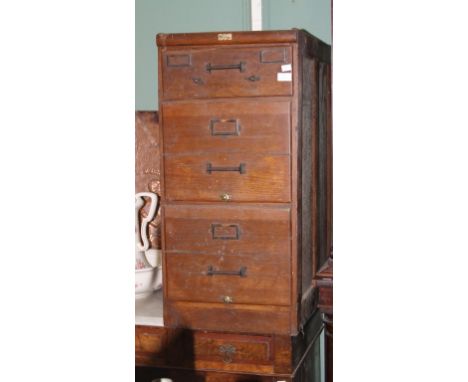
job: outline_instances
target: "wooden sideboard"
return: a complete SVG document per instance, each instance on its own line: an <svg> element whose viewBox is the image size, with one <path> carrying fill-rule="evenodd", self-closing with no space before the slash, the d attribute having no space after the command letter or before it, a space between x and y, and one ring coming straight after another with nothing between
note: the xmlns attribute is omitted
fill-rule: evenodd
<svg viewBox="0 0 468 382"><path fill-rule="evenodd" d="M319 335L324 330L319 312L306 325L304 332L294 336L271 334L267 335L237 334L230 333L138 325L135 329L136 353L136 365L145 367L138 367L136 373L136 381L151 382L152 378L161 377L173 378L174 382L211 381L264 381L277 382L281 381L302 382L320 381L321 368L319 355L320 351Z"/></svg>
<svg viewBox="0 0 468 382"><path fill-rule="evenodd" d="M331 300L324 283L329 281L323 272L330 262L332 243L331 124L331 76L330 47L303 30L290 31L207 33L158 35L159 57L159 121L148 114L137 114L137 120L153 123L157 140L146 150L137 142L137 191L157 191L161 196L160 220L154 226L153 244L161 243L163 252L163 326L136 325L136 364L147 368L137 368L136 379L150 382L153 377L169 377L176 381L317 381L317 338L325 325L331 334L330 310L325 317L317 310ZM331 349L329 335L326 349Z"/></svg>

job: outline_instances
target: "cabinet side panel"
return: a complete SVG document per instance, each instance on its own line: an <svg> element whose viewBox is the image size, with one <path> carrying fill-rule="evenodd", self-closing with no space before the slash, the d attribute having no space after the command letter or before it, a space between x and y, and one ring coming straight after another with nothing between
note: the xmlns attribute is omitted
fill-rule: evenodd
<svg viewBox="0 0 468 382"><path fill-rule="evenodd" d="M327 255L332 258L333 254L333 154L332 111L332 69L330 63L327 66L327 93L326 91L327 99L327 173L327 225Z"/></svg>
<svg viewBox="0 0 468 382"><path fill-rule="evenodd" d="M313 251L315 236L313 232L314 227L312 223L315 206L313 194L314 190L313 187L315 176L314 166L315 162L313 157L314 153L314 136L316 129L317 117L316 104L317 100L316 93L317 64L315 60L308 57L304 57L303 66L303 80L302 131L302 194L301 202L302 218L302 294L306 293L312 283L312 279L314 266L313 261L314 255Z"/></svg>
<svg viewBox="0 0 468 382"><path fill-rule="evenodd" d="M329 100L330 96L329 87L329 65L325 63L321 62L318 69L318 172L317 217L318 243L318 258L317 271L326 261L331 249L331 224L331 162L328 160L331 159L331 127L329 109Z"/></svg>

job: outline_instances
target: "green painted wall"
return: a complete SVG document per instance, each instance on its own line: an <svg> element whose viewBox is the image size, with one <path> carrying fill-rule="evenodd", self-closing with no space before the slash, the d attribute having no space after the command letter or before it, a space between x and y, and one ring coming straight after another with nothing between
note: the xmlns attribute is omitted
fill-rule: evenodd
<svg viewBox="0 0 468 382"><path fill-rule="evenodd" d="M250 30L250 0L135 0L135 69L136 73L135 84L135 110L157 110L157 51L155 43L155 37L157 33L195 32ZM263 0L263 9L262 16L264 29L289 29L295 27L305 29L330 44L331 39L331 0Z"/></svg>
<svg viewBox="0 0 468 382"><path fill-rule="evenodd" d="M262 0L263 11L262 13L263 29L267 30L296 28L305 29L318 38L329 44L331 43L331 0Z"/></svg>

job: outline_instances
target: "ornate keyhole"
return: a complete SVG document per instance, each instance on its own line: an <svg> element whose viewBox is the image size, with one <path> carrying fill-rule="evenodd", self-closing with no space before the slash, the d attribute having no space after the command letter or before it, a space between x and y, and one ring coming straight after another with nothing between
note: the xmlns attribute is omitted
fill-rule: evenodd
<svg viewBox="0 0 468 382"><path fill-rule="evenodd" d="M226 363L231 363L233 359L233 355L235 354L236 350L236 348L230 344L226 344L219 347L219 350L220 352L223 356L223 361Z"/></svg>

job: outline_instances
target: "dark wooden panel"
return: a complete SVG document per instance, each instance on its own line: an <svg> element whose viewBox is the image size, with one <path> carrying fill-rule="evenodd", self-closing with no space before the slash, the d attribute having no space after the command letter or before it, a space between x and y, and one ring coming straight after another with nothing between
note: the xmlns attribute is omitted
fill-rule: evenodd
<svg viewBox="0 0 468 382"><path fill-rule="evenodd" d="M317 69L317 60L304 57L302 65L302 69L303 73L302 80L304 99L302 106L302 131L301 141L302 165L301 182L302 182L300 203L302 207L301 210L302 219L301 224L302 229L301 236L302 262L301 266L302 290L303 294L307 292L311 285L315 263L313 261L316 244L315 225L313 221L316 204L315 196L316 192L314 185L316 185L315 167L316 167L315 147L314 146L317 120Z"/></svg>
<svg viewBox="0 0 468 382"><path fill-rule="evenodd" d="M272 376L249 374L239 374L222 372L210 371L183 370L171 369L161 369L137 368L135 375L135 382L151 382L156 378L169 378L176 382L276 382L280 380L284 380L284 382L290 382L291 378L278 379Z"/></svg>
<svg viewBox="0 0 468 382"><path fill-rule="evenodd" d="M288 154L290 150L290 101L275 101L261 102L257 101L203 102L164 103L163 108L164 121L163 126L165 139L164 143L165 153L171 154L192 153L229 152L258 153L283 153Z"/></svg>
<svg viewBox="0 0 468 382"><path fill-rule="evenodd" d="M166 205L164 209L165 222L164 227L166 253L191 253L221 255L226 256L244 254L254 255L265 261L272 261L273 257L280 267L287 264L280 259L289 260L290 248L290 209L286 207L270 207L229 205L227 203L212 205L190 205L186 204ZM232 239L222 240L223 234ZM233 240L236 230L239 238ZM218 231L217 227L225 228ZM237 228L228 228L233 226Z"/></svg>
<svg viewBox="0 0 468 382"><path fill-rule="evenodd" d="M327 136L329 133L328 129L330 125L327 120L329 116L327 111L328 107L328 98L329 94L328 87L329 82L327 76L328 76L327 65L324 63L320 63L319 68L318 95L318 123L317 127L318 143L317 147L318 153L318 158L317 162L318 166L317 197L317 213L318 247L316 271L325 263L328 258L331 249L326 247L331 243L327 243L327 215L328 217L327 208L329 208L327 190L329 173L327 167L327 159L330 154L328 152L328 143L329 139Z"/></svg>
<svg viewBox="0 0 468 382"><path fill-rule="evenodd" d="M246 96L292 95L292 81L277 81L277 73L281 71L280 63L261 62L262 51L266 47L218 47L217 49L207 48L162 48L163 81L162 86L162 96L164 100L171 100L193 98L210 98ZM177 66L167 64L173 56L190 57L190 64ZM291 63L291 47L287 45L282 47L285 51L285 58L283 62Z"/></svg>
<svg viewBox="0 0 468 382"><path fill-rule="evenodd" d="M289 334L289 307L256 305L230 304L216 304L189 302L182 302L166 301L164 315L164 321L166 326L173 327L180 327L218 331L225 331L237 333L268 333Z"/></svg>
<svg viewBox="0 0 468 382"><path fill-rule="evenodd" d="M289 202L291 198L290 191L290 159L288 155L270 155L266 156L240 153L214 153L202 155L166 155L164 160L165 164L165 192L166 200L175 201L222 201L223 195L228 194L229 200L241 202ZM227 167L233 171L219 171Z"/></svg>

